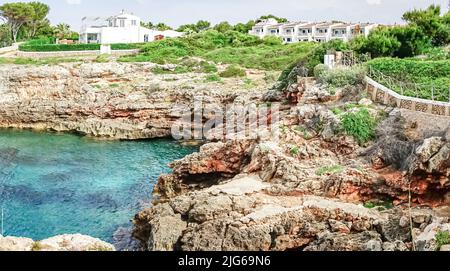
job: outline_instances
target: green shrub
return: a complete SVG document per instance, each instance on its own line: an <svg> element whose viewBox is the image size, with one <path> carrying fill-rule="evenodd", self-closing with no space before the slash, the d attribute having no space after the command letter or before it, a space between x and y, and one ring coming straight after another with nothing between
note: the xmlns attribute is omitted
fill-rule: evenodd
<svg viewBox="0 0 450 271"><path fill-rule="evenodd" d="M201 61L200 64L200 68L199 72L206 73L216 73L218 71L217 67L213 64L210 63L206 61Z"/></svg>
<svg viewBox="0 0 450 271"><path fill-rule="evenodd" d="M424 52L428 60L435 60L433 61L442 60L450 60L450 47L432 47L434 48L430 48Z"/></svg>
<svg viewBox="0 0 450 271"><path fill-rule="evenodd" d="M450 60L439 60L437 61L414 59L379 58L369 61L367 64L368 68L376 72L371 74L374 78L373 79L397 92L407 96L429 99L433 98L432 89L433 88L434 99L441 101L448 101L449 96L450 76ZM385 76L395 79L386 81ZM384 77L376 76L381 73L384 74Z"/></svg>
<svg viewBox="0 0 450 271"><path fill-rule="evenodd" d="M274 36L267 36L263 38L264 44L267 45L271 46L282 45L283 43L282 39L280 37Z"/></svg>
<svg viewBox="0 0 450 271"><path fill-rule="evenodd" d="M97 56L95 60L94 61L98 63L104 63L109 62L109 55L105 54L100 54L102 55Z"/></svg>
<svg viewBox="0 0 450 271"><path fill-rule="evenodd" d="M300 152L300 150L298 146L295 146L290 149L290 153L293 155L298 155Z"/></svg>
<svg viewBox="0 0 450 271"><path fill-rule="evenodd" d="M221 72L219 75L224 78L237 77L242 77L246 76L246 72L238 66L234 65L231 65L227 67L225 71Z"/></svg>
<svg viewBox="0 0 450 271"><path fill-rule="evenodd" d="M321 64L317 65L314 69L314 76L317 78L323 77L321 76L330 69L329 68L328 66L323 64Z"/></svg>
<svg viewBox="0 0 450 271"><path fill-rule="evenodd" d="M209 74L211 75L207 75L205 79L205 82L220 82L222 81L220 77L221 76L219 76L216 74Z"/></svg>
<svg viewBox="0 0 450 271"><path fill-rule="evenodd" d="M353 136L357 140L360 145L362 145L371 140L375 138L375 130L377 126L378 122L376 118L372 116L366 108L361 108L355 112L347 112L341 116L341 125L343 130L349 135Z"/></svg>
<svg viewBox="0 0 450 271"><path fill-rule="evenodd" d="M19 46L19 50L21 51L30 52L45 52L66 51L81 51L100 50L100 44L52 44L32 45L23 44Z"/></svg>
<svg viewBox="0 0 450 271"><path fill-rule="evenodd" d="M165 69L161 67L156 67L152 69L152 72L155 74L180 74L185 73L192 72L192 68L185 66L178 66L173 70L171 70Z"/></svg>
<svg viewBox="0 0 450 271"><path fill-rule="evenodd" d="M365 78L365 69L357 67L349 68L343 68L325 69L319 65L315 71L318 82L327 84L333 87L343 87L349 85L355 85L363 83Z"/></svg>
<svg viewBox="0 0 450 271"><path fill-rule="evenodd" d="M152 42L142 47L141 52L146 56L146 60L154 62L160 64L170 63L174 63L180 58L189 56L193 55L194 50L185 40L179 39L166 39L158 41Z"/></svg>
<svg viewBox="0 0 450 271"><path fill-rule="evenodd" d="M339 165L336 165L332 166L326 166L322 167L316 171L316 175L319 176L321 176L327 174L332 174L339 173L343 172L344 168L343 166Z"/></svg>
<svg viewBox="0 0 450 271"><path fill-rule="evenodd" d="M186 57L197 56L216 63L236 64L248 68L252 68L266 70L281 70L292 63L310 53L312 49L316 47L316 43L303 42L284 45L278 40L267 43L257 37L233 31L228 31L223 33L213 30L209 30L183 37L152 42L142 46L140 55L134 56L121 57L118 61L127 62L153 62L161 64L170 63L178 63L182 58Z"/></svg>
<svg viewBox="0 0 450 271"><path fill-rule="evenodd" d="M438 250L440 250L440 249L442 246L450 244L450 232L448 231L441 231L437 233L436 236L435 235Z"/></svg>
<svg viewBox="0 0 450 271"><path fill-rule="evenodd" d="M23 45L28 46L47 45L48 44L55 44L56 40L54 37L41 37L41 38L30 40L23 44Z"/></svg>
<svg viewBox="0 0 450 271"><path fill-rule="evenodd" d="M111 49L114 50L126 50L137 49L143 46L141 45L143 44L133 43L120 43L116 44L111 44Z"/></svg>

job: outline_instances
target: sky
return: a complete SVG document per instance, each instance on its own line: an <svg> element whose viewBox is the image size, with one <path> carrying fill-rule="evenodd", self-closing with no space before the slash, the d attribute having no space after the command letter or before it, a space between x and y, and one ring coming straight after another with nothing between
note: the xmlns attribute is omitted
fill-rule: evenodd
<svg viewBox="0 0 450 271"><path fill-rule="evenodd" d="M227 21L231 23L246 22L251 19L255 19L262 15L271 14L287 18L291 21L311 21L338 20L350 22L373 22L385 24L402 23L401 16L405 11L415 8L423 8L433 4L439 4L447 10L449 0L39 0L49 5L51 9L49 17L52 24L63 22L68 23L76 32L81 27L81 19L85 16L109 16L118 14L122 9L140 16L144 22L150 21L154 23L163 22L173 27L188 23L193 23L201 19L210 21L214 24L223 21ZM0 3L7 2L30 2L25 0L0 0Z"/></svg>

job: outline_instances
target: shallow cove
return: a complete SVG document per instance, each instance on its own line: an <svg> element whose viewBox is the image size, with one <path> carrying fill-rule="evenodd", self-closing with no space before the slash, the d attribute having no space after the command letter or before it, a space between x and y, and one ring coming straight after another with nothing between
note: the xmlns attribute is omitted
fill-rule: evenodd
<svg viewBox="0 0 450 271"><path fill-rule="evenodd" d="M100 141L74 135L42 133L4 129L0 129L0 208L3 207L4 215L4 236L21 236L39 240L60 234L73 233L85 234L111 242L113 233L120 227L129 227L131 218L149 201L153 187L159 175L169 171L167 163L198 150L194 147L182 146L176 142L168 139L162 139L147 141Z"/></svg>

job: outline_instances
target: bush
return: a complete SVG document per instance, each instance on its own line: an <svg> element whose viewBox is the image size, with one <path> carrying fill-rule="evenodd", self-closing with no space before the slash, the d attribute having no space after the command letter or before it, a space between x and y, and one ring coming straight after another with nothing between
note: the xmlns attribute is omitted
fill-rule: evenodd
<svg viewBox="0 0 450 271"><path fill-rule="evenodd" d="M51 44L55 44L56 40L54 37L40 37L42 38L35 39L28 41L22 45L28 46L26 45L31 46L44 45Z"/></svg>
<svg viewBox="0 0 450 271"><path fill-rule="evenodd" d="M221 72L219 75L224 78L237 77L242 77L246 76L246 74L245 70L242 69L235 65L231 65L227 67L225 71Z"/></svg>
<svg viewBox="0 0 450 271"><path fill-rule="evenodd" d="M284 44L283 43L283 42L281 38L276 36L267 36L263 38L264 44L271 46Z"/></svg>
<svg viewBox="0 0 450 271"><path fill-rule="evenodd" d="M127 50L138 49L144 45L137 43L119 43L117 44L111 44L111 49L114 50Z"/></svg>
<svg viewBox="0 0 450 271"><path fill-rule="evenodd" d="M375 132L376 127L378 122L369 112L366 108L361 108L355 112L348 112L341 116L341 126L344 131L349 135L353 136L357 140L360 145L362 145L375 138L376 133Z"/></svg>
<svg viewBox="0 0 450 271"><path fill-rule="evenodd" d="M100 50L100 44L50 44L34 45L30 45L24 44L18 47L20 51L31 52L45 52L66 51L81 51Z"/></svg>
<svg viewBox="0 0 450 271"><path fill-rule="evenodd" d="M206 61L201 61L200 64L200 68L199 72L206 73L216 73L218 71L217 67L213 64L210 63Z"/></svg>
<svg viewBox="0 0 450 271"><path fill-rule="evenodd" d="M320 66L316 66L315 73L317 72L316 79L317 77L318 82L322 83L327 84L332 87L337 87L335 88L344 87L350 85L355 85L363 83L365 78L365 69L357 67L349 68L343 68L325 69Z"/></svg>
<svg viewBox="0 0 450 271"><path fill-rule="evenodd" d="M314 69L314 76L317 78L321 77L325 72L328 72L329 68L329 67L323 64L321 64L317 65Z"/></svg>
<svg viewBox="0 0 450 271"><path fill-rule="evenodd" d="M380 27L371 32L367 38L362 36L355 39L350 42L350 47L357 52L361 54L370 53L373 58L394 56L402 58L415 56L420 54L431 46L431 40L417 27L413 25L407 25L409 26Z"/></svg>
<svg viewBox="0 0 450 271"><path fill-rule="evenodd" d="M434 88L434 99L441 101L448 101L449 94L447 89L450 85L450 60L445 60L433 61L429 60L411 59L379 58L370 61L366 64L369 68L391 78L395 78L395 84L390 84L389 82L385 82L383 78L373 78L380 83L388 86L393 90L404 95L426 99L432 99L432 88Z"/></svg>
<svg viewBox="0 0 450 271"><path fill-rule="evenodd" d="M206 75L205 82L220 82L221 80L221 78L216 74L211 74L207 76Z"/></svg>
<svg viewBox="0 0 450 271"><path fill-rule="evenodd" d="M437 233L436 236L435 235L438 251L442 246L450 244L450 232L448 231L441 231Z"/></svg>
<svg viewBox="0 0 450 271"><path fill-rule="evenodd" d="M172 63L176 62L180 58L193 55L194 51L192 47L186 42L182 39L165 39L163 40L157 41L149 43L142 47L141 51L146 57L147 61L152 61L159 64Z"/></svg>

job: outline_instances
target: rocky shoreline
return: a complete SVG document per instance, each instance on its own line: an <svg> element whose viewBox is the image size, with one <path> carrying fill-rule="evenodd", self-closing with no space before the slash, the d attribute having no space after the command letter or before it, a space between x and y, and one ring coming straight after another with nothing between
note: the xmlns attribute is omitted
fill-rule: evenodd
<svg viewBox="0 0 450 271"><path fill-rule="evenodd" d="M221 82L209 82L203 81L206 74L198 73L173 74L176 66L167 65L109 62L111 63L75 63L46 66L0 65L0 128L20 128L66 132L71 132L103 139L124 139L128 140L170 137L172 124L181 116L174 105L192 107L195 97L203 97L203 108L213 108L222 105L235 98L237 94L243 94L248 98L265 88L264 73L249 70L249 75L258 87L249 90L245 83L232 79L225 79ZM163 70L163 74L154 74L155 69Z"/></svg>
<svg viewBox="0 0 450 271"><path fill-rule="evenodd" d="M246 104L251 102L279 104L281 114L278 126L282 132L277 137L265 131L258 131L258 139L242 139L206 143L199 151L171 164L172 173L160 177L154 191L153 206L135 215L133 235L148 251L196 250L305 251L377 251L448 250L447 246L440 247L436 238L439 232L450 230L450 134L447 119L433 116L433 122L429 122L429 115L377 106L364 98L365 86L352 86L332 91L310 79L292 85L284 92L267 92L268 85L261 83L250 90L230 79L223 84L199 82L194 74L152 74L154 64L93 63L38 67L0 67L0 127L28 128L79 133L100 138L121 139L139 139L170 136L170 126L181 116L172 110L174 103L192 106L196 95L203 96L203 108L222 106L229 103ZM341 120L336 109L357 110L361 105L368 109L371 115L384 118L378 127L376 141L361 145L352 137L339 130ZM262 82L263 75L255 72L254 77Z"/></svg>
<svg viewBox="0 0 450 271"><path fill-rule="evenodd" d="M322 86L311 81L300 86L294 85L295 93L287 93L286 97L295 97L295 103L285 108L280 121L281 133L280 138L267 137L256 140L240 140L205 144L200 151L172 164L173 173L160 177L155 192L154 206L136 215L134 235L149 251L172 250L195 251L233 251L237 250L254 251L374 251L447 250L448 246L440 246L436 239L438 233L449 230L450 140L446 119L437 119L431 125L426 115L410 115L408 111L396 110L373 105L360 95L353 95L355 87L345 88L332 95ZM352 138L338 131L339 119L331 109L351 102L368 107L373 115L386 115L377 132L377 141L362 147ZM364 86L358 86L357 93L364 94Z"/></svg>

